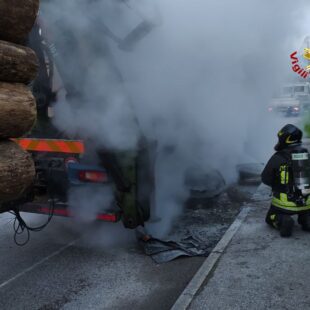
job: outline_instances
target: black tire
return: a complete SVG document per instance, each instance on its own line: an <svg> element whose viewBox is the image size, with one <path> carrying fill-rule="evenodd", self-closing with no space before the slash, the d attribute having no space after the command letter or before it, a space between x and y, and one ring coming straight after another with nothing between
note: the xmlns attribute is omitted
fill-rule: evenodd
<svg viewBox="0 0 310 310"><path fill-rule="evenodd" d="M247 164L241 164L237 166L237 170L239 175L239 184L242 185L257 185L261 183L261 174L263 170L264 166L264 164L256 163L251 163Z"/></svg>

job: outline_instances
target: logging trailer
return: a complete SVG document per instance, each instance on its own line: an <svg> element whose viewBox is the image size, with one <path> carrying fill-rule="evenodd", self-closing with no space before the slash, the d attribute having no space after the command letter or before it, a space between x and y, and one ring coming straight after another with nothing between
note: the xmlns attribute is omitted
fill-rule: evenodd
<svg viewBox="0 0 310 310"><path fill-rule="evenodd" d="M31 153L35 166L36 173L35 182L20 199L4 204L2 211L9 210L17 206L19 211L61 216L74 216L74 206L69 206L68 196L71 190L90 186L95 191L100 188L111 187L114 193L114 200L108 205L102 205L102 211L97 212L96 220L115 222L122 221L126 228L135 228L149 220L154 188L154 175L150 144L141 136L138 151L116 152L101 147L94 150L91 140L85 141L78 139L72 139L55 128L51 122L50 113L52 106L56 102L57 94L54 87L56 71L59 85L59 80L65 90L67 100L72 101L78 97L83 98L84 94L80 92L79 85L75 85L65 65L66 59L62 57L68 50L62 50L63 46L58 36L53 37L52 33L39 16L29 36L27 45L36 52L39 63L39 72L31 87L36 100L38 117L36 126L26 138L13 139L24 149ZM137 27L132 30L124 40L117 42L120 48L128 50L132 49L135 44L151 31L152 27L148 22L142 21ZM122 77L114 62L108 44L106 44L102 53L109 63L113 63L113 74L117 83L122 83ZM79 33L74 29L64 27L65 37L72 42L80 40ZM81 65L79 74L83 75L83 59L79 59L79 52L75 50L70 50L74 62ZM110 32L106 31L106 39L115 39ZM97 159L96 163L92 160L95 154ZM52 200L53 208L49 206Z"/></svg>

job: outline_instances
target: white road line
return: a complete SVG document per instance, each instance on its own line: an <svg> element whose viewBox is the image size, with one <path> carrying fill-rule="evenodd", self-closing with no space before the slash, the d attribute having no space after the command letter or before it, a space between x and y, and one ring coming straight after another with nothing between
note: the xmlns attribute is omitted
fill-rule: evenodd
<svg viewBox="0 0 310 310"><path fill-rule="evenodd" d="M196 273L192 279L172 307L171 310L186 310L190 305L193 299L198 291L215 267L217 262L223 253L235 234L238 230L246 217L249 213L250 207L244 207L235 220L231 225L213 250Z"/></svg>
<svg viewBox="0 0 310 310"><path fill-rule="evenodd" d="M4 282L0 284L0 289L1 289L12 282L21 277L27 273L33 270L40 265L54 257L58 255L68 248L75 244L81 238L78 238L73 241L62 247L58 250L47 256L41 260L34 264L28 268L27 268L13 277Z"/></svg>

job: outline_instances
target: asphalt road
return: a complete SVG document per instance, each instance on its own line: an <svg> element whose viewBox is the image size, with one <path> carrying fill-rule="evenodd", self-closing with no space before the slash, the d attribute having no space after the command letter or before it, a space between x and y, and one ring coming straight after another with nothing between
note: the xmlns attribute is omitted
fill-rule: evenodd
<svg viewBox="0 0 310 310"><path fill-rule="evenodd" d="M196 272L204 261L204 257L180 258L171 262L159 265L143 252L136 240L134 231L123 228L122 224L104 223L100 222L85 224L78 223L68 218L54 217L51 222L43 231L36 233L31 233L31 238L28 244L22 247L16 246L13 240L12 215L8 213L0 214L0 310L10 309L15 310L90 309L134 309L161 310L170 309ZM207 228L208 240L210 247L215 246L232 221L238 213L242 204L249 200L256 187L242 187L238 186L229 188L215 199L210 200L204 203L187 207L183 216L178 219L178 226L192 228ZM41 224L47 218L43 215L24 214L27 224L33 226Z"/></svg>
<svg viewBox="0 0 310 310"><path fill-rule="evenodd" d="M13 241L12 218L11 214L0 214L0 309L30 310L38 309L42 310L55 309L169 309L202 263L205 258L183 258L161 265L155 264L149 257L145 255L136 243L134 233L124 229L119 225L102 223L87 225L78 224L69 219L55 217L50 224L44 231L31 234L30 242L24 247L16 246ZM43 220L41 215L26 215L26 219L32 224L36 224Z"/></svg>

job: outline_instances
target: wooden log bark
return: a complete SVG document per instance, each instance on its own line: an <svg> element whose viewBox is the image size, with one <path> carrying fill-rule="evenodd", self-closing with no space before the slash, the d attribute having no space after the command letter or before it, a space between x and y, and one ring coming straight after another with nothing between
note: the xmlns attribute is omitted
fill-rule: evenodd
<svg viewBox="0 0 310 310"><path fill-rule="evenodd" d="M7 138L17 138L22 136L31 130L35 123L36 119L36 107L35 100L30 90L23 84L12 84L0 82L0 139Z"/></svg>
<svg viewBox="0 0 310 310"><path fill-rule="evenodd" d="M38 60L34 51L30 49L30 48L0 40L0 81L8 82L23 83L27 84L35 78L37 73L38 67Z"/></svg>
<svg viewBox="0 0 310 310"><path fill-rule="evenodd" d="M0 39L17 43L24 43L35 21L38 12L39 6L39 0L0 0Z"/></svg>
<svg viewBox="0 0 310 310"><path fill-rule="evenodd" d="M0 203L6 202L12 200L18 199L23 194L25 190L29 188L33 182L35 177L35 170L34 163L32 159L30 154L19 147L15 142L9 140L0 141Z"/></svg>

